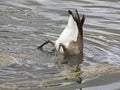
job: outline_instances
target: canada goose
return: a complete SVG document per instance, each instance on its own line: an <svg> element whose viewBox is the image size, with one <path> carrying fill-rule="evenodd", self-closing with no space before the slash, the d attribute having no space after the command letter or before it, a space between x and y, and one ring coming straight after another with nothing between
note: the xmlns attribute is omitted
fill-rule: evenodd
<svg viewBox="0 0 120 90"><path fill-rule="evenodd" d="M72 11L68 10L69 16L69 18L68 23L66 27L63 31L59 37L56 41L53 41L49 40L45 42L40 46L37 48L42 49L45 44L50 43L55 46L56 50L60 52L61 53L67 54L70 55L74 55L79 54L83 52L83 25L85 20L85 16L83 15L81 19L80 17L77 10L76 9L74 14Z"/></svg>

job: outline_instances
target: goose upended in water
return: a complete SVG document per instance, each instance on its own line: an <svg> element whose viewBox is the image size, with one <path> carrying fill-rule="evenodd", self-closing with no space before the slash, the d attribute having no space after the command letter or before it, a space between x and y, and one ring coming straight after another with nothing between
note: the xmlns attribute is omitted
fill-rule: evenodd
<svg viewBox="0 0 120 90"><path fill-rule="evenodd" d="M55 46L56 50L60 52L61 53L72 55L79 54L83 52L83 26L85 19L84 14L81 18L79 15L77 10L76 9L74 14L72 11L68 10L69 16L69 18L68 23L66 27L63 31L59 37L56 41L53 41L49 40L45 42L40 46L37 48L42 49L45 44L50 43Z"/></svg>

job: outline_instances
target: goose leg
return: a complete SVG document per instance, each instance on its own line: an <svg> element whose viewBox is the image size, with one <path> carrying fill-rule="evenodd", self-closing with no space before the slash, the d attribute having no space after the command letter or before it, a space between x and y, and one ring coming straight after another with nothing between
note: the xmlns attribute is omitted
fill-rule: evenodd
<svg viewBox="0 0 120 90"><path fill-rule="evenodd" d="M64 54L67 50L66 46L61 43L59 45L58 52L62 46L63 50Z"/></svg>
<svg viewBox="0 0 120 90"><path fill-rule="evenodd" d="M54 45L54 42L49 40L45 42L41 45L36 48L41 49L42 49L44 45L45 45L49 43L52 43L50 44Z"/></svg>

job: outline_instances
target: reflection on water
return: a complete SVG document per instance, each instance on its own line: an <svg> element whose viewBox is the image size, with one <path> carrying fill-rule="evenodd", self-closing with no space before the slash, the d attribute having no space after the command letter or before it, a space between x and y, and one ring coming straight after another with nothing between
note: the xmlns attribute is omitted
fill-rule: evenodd
<svg viewBox="0 0 120 90"><path fill-rule="evenodd" d="M120 21L120 1L116 0L112 1L113 0L74 0L76 1L68 0L16 0L18 1L12 0L0 0L0 54L10 55L14 57L18 63L14 64L10 62L12 65L9 66L4 62L5 67L0 69L0 87L11 89L10 88L17 89L15 88L27 89L31 88L32 89L41 89L45 90L46 87L42 87L43 81L45 85L47 83L51 86L47 87L52 90L55 90L59 88L63 90L69 90L78 89L83 86L83 90L87 90L91 86L90 90L97 90L91 87L98 87L95 83L98 78L99 86L103 86L101 79L97 73L103 75L102 72L108 71L110 73L114 71L119 72L120 61L120 25L119 27ZM84 55L83 60L79 56L77 60L77 58L71 57L68 59L62 59L62 56L56 56L54 53L42 52L35 48L40 45L45 40L49 39L54 40L57 38L64 28L67 22L68 18L67 9L73 9L77 8L80 14L85 14L86 18L84 29ZM120 87L118 87L120 75L118 75L117 79L109 81L110 79L116 77L114 76L103 78L107 81L107 80L110 82L105 82L106 86L101 88L109 89L111 87L117 87L115 89L119 89ZM76 81L81 83L81 79L77 77L81 74L83 67L88 67L83 69L87 72L92 72L88 75L89 79L83 79L81 84L77 84ZM51 52L52 46L46 45L46 50ZM66 80L66 77L60 76L66 73L70 78ZM89 75L96 73L94 78ZM101 63L95 65L92 63ZM49 79L53 80L55 82L51 82ZM71 70L74 72L70 75ZM118 69L110 68L114 67ZM78 73L73 73L77 71ZM110 83L115 83L111 85ZM96 76L98 77L96 80ZM92 85L88 83L92 83Z"/></svg>

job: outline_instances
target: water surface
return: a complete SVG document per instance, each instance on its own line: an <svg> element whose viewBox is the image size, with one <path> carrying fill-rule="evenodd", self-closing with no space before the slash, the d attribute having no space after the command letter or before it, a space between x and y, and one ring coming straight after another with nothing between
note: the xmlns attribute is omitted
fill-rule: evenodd
<svg viewBox="0 0 120 90"><path fill-rule="evenodd" d="M53 90L100 90L98 89L109 90L116 90L120 89L120 73L109 75L110 72L115 72L119 71L120 63L120 1L118 0L86 0L39 0L0 0L0 54L6 54L12 56L17 60L17 64L12 64L11 66L5 67L0 69L0 84L1 90L4 89L12 90L13 89L21 89L26 90L28 89L39 90L43 89L44 90L48 89ZM36 47L43 43L44 41L49 39L52 40L56 40L65 27L68 19L68 15L67 10L69 9L78 9L80 15L85 14L86 18L84 26L84 57L79 59L73 57L66 65L66 61L62 61L60 56L56 56L54 52L51 53L52 45L45 46L46 53L36 49ZM84 70L87 72L95 73L95 71L97 66L101 72L100 72L94 76L89 75L87 79L83 75L84 79L78 78L74 78L66 80L67 79L61 77L64 73L68 73L74 68L80 71ZM103 74L98 74L105 70L101 67L106 67L106 70L107 72ZM90 67L90 70L86 69L82 69L82 67L86 67ZM98 64L102 64L103 66L98 67ZM117 70L112 68L112 67L117 67ZM111 65L109 68L105 65ZM108 69L114 70L112 71L107 70ZM94 71L89 71L92 70Z"/></svg>

